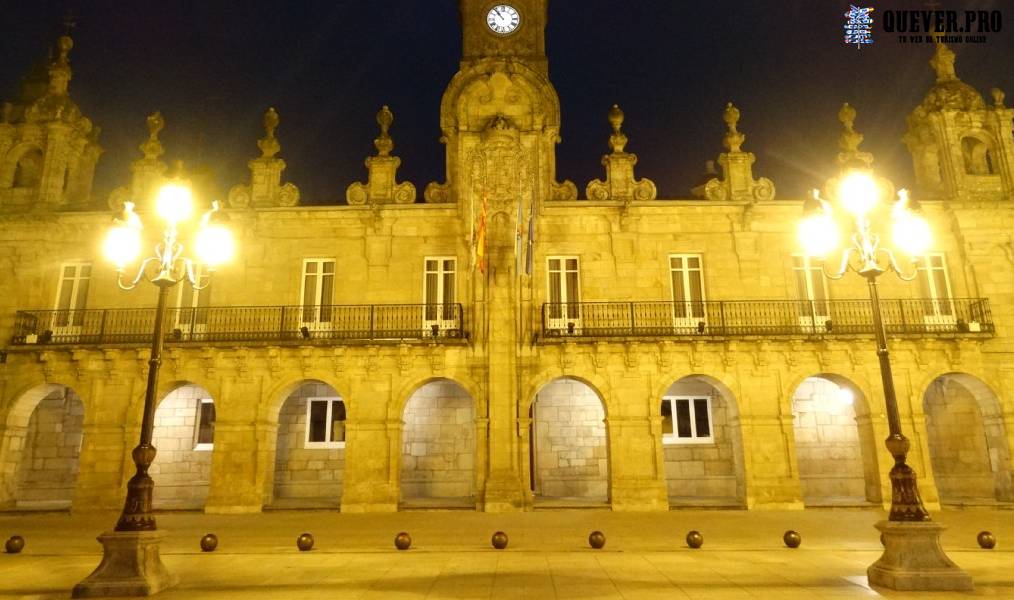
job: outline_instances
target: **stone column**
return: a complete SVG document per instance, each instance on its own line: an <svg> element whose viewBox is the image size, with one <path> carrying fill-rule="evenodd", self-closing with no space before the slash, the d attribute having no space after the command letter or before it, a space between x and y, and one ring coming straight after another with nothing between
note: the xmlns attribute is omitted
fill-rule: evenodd
<svg viewBox="0 0 1014 600"><path fill-rule="evenodd" d="M919 409L909 415L902 414L902 432L911 440L911 449L907 458L907 464L914 469L917 475L918 488L924 505L927 509L936 511L940 510L940 497L933 473L925 415L922 410L920 401ZM889 465L893 465L893 458L889 458ZM891 501L889 492L885 501ZM890 484L888 479L888 489Z"/></svg>
<svg viewBox="0 0 1014 600"><path fill-rule="evenodd" d="M129 406L135 385L124 385L121 377L112 372L108 380L92 379L88 395L79 394L85 407L82 442L72 510L76 512L115 510L122 508L126 492L125 483L134 472L134 465L129 453L137 443L139 428L126 429L121 424L125 408Z"/></svg>
<svg viewBox="0 0 1014 600"><path fill-rule="evenodd" d="M374 512L397 512L399 499L399 471L402 423L398 421L385 421L359 421L346 423L346 456L341 511L351 513Z"/></svg>
<svg viewBox="0 0 1014 600"><path fill-rule="evenodd" d="M205 512L211 514L236 514L260 512L263 504L263 484L266 467L259 459L257 430L250 421L241 420L219 420L215 423L214 444L209 492L205 506Z"/></svg>
<svg viewBox="0 0 1014 600"><path fill-rule="evenodd" d="M804 508L798 472L790 455L790 447L786 439L786 428L792 432L792 415L743 415L739 416L742 441L747 507L751 509L800 509Z"/></svg>
<svg viewBox="0 0 1014 600"><path fill-rule="evenodd" d="M13 425L0 425L0 508L13 508L15 504L15 497L17 489L17 479L20 460L26 444L27 426Z"/></svg>
<svg viewBox="0 0 1014 600"><path fill-rule="evenodd" d="M610 474L610 501L614 511L668 511L669 506L667 489L664 474L660 478L658 464L658 440L653 434L651 424L645 416L616 416L606 418L609 444Z"/></svg>

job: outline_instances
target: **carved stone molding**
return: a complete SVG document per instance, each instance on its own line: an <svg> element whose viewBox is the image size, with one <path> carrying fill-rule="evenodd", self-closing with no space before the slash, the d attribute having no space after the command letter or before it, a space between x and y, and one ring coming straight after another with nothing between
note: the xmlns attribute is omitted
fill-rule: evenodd
<svg viewBox="0 0 1014 600"><path fill-rule="evenodd" d="M655 184L647 179L636 180L634 173L637 158L636 154L626 153L625 149L628 139L621 129L625 117L619 106L614 104L608 115L608 120L613 130L608 142L613 153L603 156L602 163L606 170L606 180L595 180L589 183L586 189L587 199L594 201L616 201L628 204L634 201L649 201L657 198L657 190Z"/></svg>
<svg viewBox="0 0 1014 600"><path fill-rule="evenodd" d="M346 192L346 200L350 205L377 204L413 204L416 199L416 187L410 182L397 183L396 174L401 162L400 158L390 155L395 145L389 131L395 117L386 104L377 114L376 119L381 132L373 142L378 151L377 156L366 158L365 163L368 170L368 180L365 184L357 182L350 185Z"/></svg>
<svg viewBox="0 0 1014 600"><path fill-rule="evenodd" d="M228 195L228 206L236 208L291 207L299 204L300 194L298 188L292 183L281 184L281 175L286 167L285 161L275 156L282 148L274 134L280 122L279 116L274 108L270 108L264 113L263 122L265 136L257 142L262 153L261 157L251 160L248 164L251 174L250 183L233 186Z"/></svg>
<svg viewBox="0 0 1014 600"><path fill-rule="evenodd" d="M737 127L740 117L740 112L730 101L722 115L727 127L727 132L724 137L723 144L727 151L719 155L718 162L722 169L723 175L721 179L713 178L692 190L695 194L713 201L761 201L770 200L775 197L775 188L772 180L762 177L754 180L752 166L756 159L753 153L742 151L741 147L745 140L745 136Z"/></svg>

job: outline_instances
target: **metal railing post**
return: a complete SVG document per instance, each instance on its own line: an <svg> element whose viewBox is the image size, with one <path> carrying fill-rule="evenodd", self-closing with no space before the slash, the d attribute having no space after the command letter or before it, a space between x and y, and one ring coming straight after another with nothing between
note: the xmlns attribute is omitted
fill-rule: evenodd
<svg viewBox="0 0 1014 600"><path fill-rule="evenodd" d="M908 333L907 320L906 322L904 300L899 299L898 301L901 323L901 333Z"/></svg>
<svg viewBox="0 0 1014 600"><path fill-rule="evenodd" d="M630 329L631 335L636 335L636 329L635 322L636 324L635 315L635 306L634 302L629 302L630 325Z"/></svg>
<svg viewBox="0 0 1014 600"><path fill-rule="evenodd" d="M104 340L104 335L107 315L108 313L108 309L103 309L101 317L97 343L101 344Z"/></svg>
<svg viewBox="0 0 1014 600"><path fill-rule="evenodd" d="M720 325L724 336L728 334L726 327L725 301L719 301L720 317Z"/></svg>
<svg viewBox="0 0 1014 600"><path fill-rule="evenodd" d="M369 309L369 334L368 339L373 339L375 334L375 305L370 304Z"/></svg>

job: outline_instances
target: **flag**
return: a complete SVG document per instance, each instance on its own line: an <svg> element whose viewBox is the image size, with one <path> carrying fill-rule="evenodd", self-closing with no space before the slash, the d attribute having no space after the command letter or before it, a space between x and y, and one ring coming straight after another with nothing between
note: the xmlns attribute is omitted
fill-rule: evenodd
<svg viewBox="0 0 1014 600"><path fill-rule="evenodd" d="M475 243L476 261L478 268L481 273L485 274L487 269L487 259L486 255L487 245L487 226L488 198L484 195L481 212L478 225Z"/></svg>
<svg viewBox="0 0 1014 600"><path fill-rule="evenodd" d="M515 239L515 273L520 275L521 269L521 264L523 252L522 248L523 238L523 202L519 197L515 228L516 241Z"/></svg>
<svg viewBox="0 0 1014 600"><path fill-rule="evenodd" d="M528 224L528 234L525 271L526 275L531 275L533 270L534 262L535 222L536 215L534 195L530 210Z"/></svg>

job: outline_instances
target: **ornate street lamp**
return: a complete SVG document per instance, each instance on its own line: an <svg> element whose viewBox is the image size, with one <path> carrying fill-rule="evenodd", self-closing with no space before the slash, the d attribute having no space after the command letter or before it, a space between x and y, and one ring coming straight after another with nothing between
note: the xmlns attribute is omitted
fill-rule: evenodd
<svg viewBox="0 0 1014 600"><path fill-rule="evenodd" d="M876 524L885 537L885 554L867 571L871 583L894 589L940 590L971 589L971 579L946 557L939 544L939 536L944 527L931 521L918 492L916 472L905 462L911 445L902 432L877 284L877 278L890 271L906 282L915 279L919 271L904 272L894 252L882 246L880 234L873 230L871 215L878 206L883 188L866 168L851 170L838 184L837 196L845 211L851 215L851 235L835 270L829 273L822 261L823 274L832 279L841 279L850 269L867 279L889 430L886 446L896 462L890 471L892 498L888 521ZM898 200L891 207L892 235L895 247L910 258L914 268L918 257L924 255L932 241L931 231L918 202L910 198L906 190L898 190ZM799 226L799 241L808 255L821 259L839 248L841 236L831 205L814 190L812 197L804 203L804 217Z"/></svg>
<svg viewBox="0 0 1014 600"><path fill-rule="evenodd" d="M152 511L153 480L147 472L157 453L152 444L157 387L164 337L164 327L169 289L185 280L196 289L202 288L196 265L205 266L209 275L216 266L230 260L235 250L232 234L218 219L218 202L200 219L194 241L198 262L183 256L184 247L179 240L178 227L193 213L193 201L190 188L178 178L163 186L156 199L156 211L164 222L162 240L155 246L154 255L144 259L132 277L124 278L125 270L140 256L142 244L142 224L132 202L127 202L105 239L104 254L117 267L118 285L125 290L134 289L143 278L153 283L159 290L153 330L139 444L131 453L137 471L128 483L124 508L113 532L104 533L98 538L104 547L104 560L91 575L74 588L73 597L150 595L172 585L175 581L162 564L157 551L160 538Z"/></svg>

